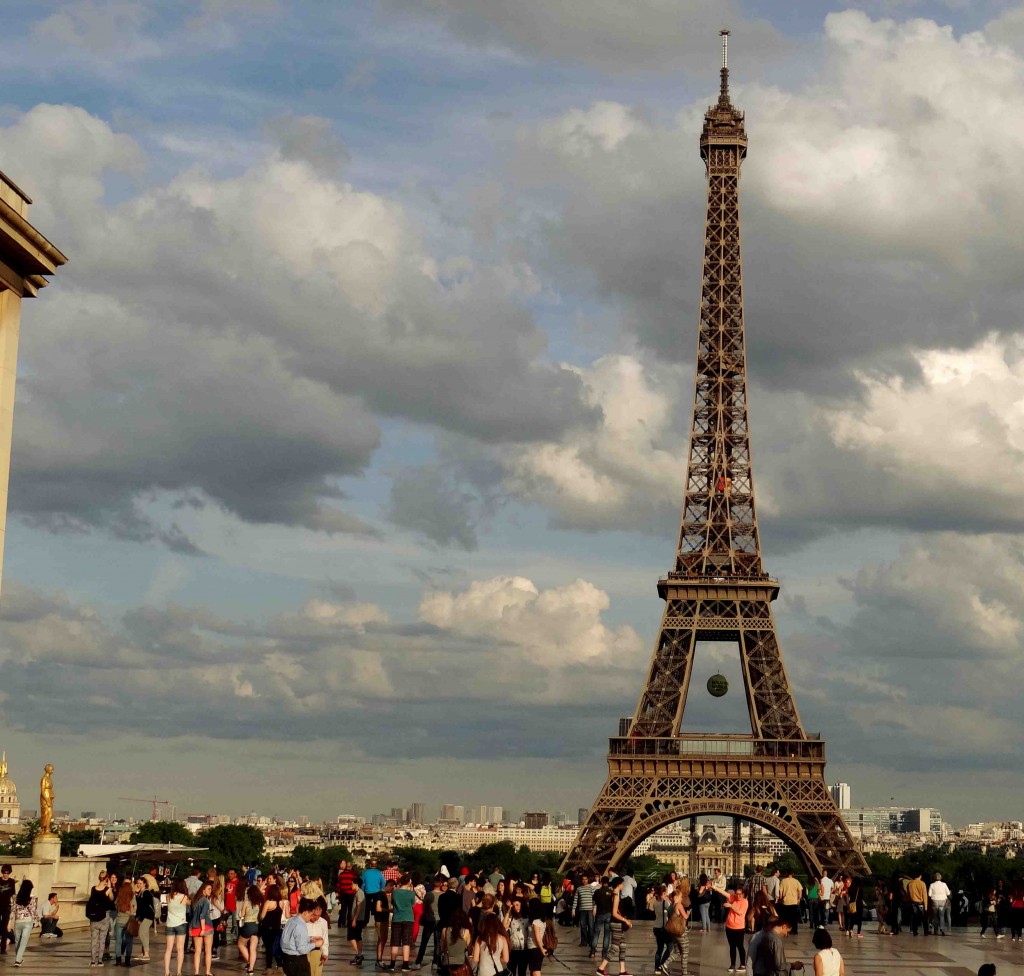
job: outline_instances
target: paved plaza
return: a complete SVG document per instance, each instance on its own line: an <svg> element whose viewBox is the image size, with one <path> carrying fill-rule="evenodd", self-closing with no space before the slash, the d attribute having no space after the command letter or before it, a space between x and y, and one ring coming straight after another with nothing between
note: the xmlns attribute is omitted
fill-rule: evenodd
<svg viewBox="0 0 1024 976"><path fill-rule="evenodd" d="M962 930L949 937L912 937L909 933L890 938L866 932L862 940L836 939L836 944L844 956L849 976L882 976L889 973L904 976L975 976L982 962L996 962L999 974L1024 972L1024 945L1006 940L980 940L975 927L968 936ZM70 933L57 943L40 943L35 936L20 973L53 976L89 971L89 946L85 931ZM725 972L728 967L728 951L723 929L717 926L709 936L691 933L690 972L696 976ZM546 976L557 974L588 976L594 971L591 963L577 944L576 931L563 930L564 939L557 954L567 968L550 959L543 964ZM636 976L651 976L654 943L649 922L639 922L627 942L627 967ZM789 961L803 960L807 974L813 974L811 929L802 927L799 934L786 942ZM347 945L336 947L326 970L329 974L379 973L368 963L360 971L347 964L352 955ZM133 971L143 976L162 976L163 933L159 933L150 948L154 955L150 962L133 964ZM213 966L214 973L238 973L243 970L236 950L230 947ZM13 951L0 958L0 972L15 972ZM102 968L106 972L121 972L111 961ZM677 958L671 964L672 976L680 974ZM190 960L184 971L187 976L193 973ZM372 943L365 950L372 959ZM608 972L618 973L614 962ZM331 928L332 941L337 929ZM429 968L420 972L429 976Z"/></svg>

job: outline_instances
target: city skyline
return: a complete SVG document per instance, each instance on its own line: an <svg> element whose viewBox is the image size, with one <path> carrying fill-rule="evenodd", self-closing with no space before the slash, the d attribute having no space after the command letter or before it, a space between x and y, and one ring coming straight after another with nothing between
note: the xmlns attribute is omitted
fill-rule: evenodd
<svg viewBox="0 0 1024 976"><path fill-rule="evenodd" d="M281 800L300 792L314 818L340 806L388 811L399 792L435 808L450 801L452 774L513 811L574 810L591 800L618 717L632 714L657 625L656 579L671 565L685 459L696 327L703 171L693 151L702 112L715 93L720 20L732 27L733 89L750 120L743 209L754 455L766 568L784 582L778 629L805 726L826 738L829 782L849 782L864 801L933 802L951 820L1017 818L1023 726L1017 669L1024 643L1021 260L1015 227L1024 191L1011 177L1024 151L1024 6L1009 3L776 10L761 2L607 5L591 16L530 0L501 16L484 0L358 2L338 11L300 0L122 4L51 1L11 12L4 40L0 169L33 196L32 222L69 256L57 282L24 310L0 630L1 736L22 791L53 761L58 806L102 810L106 795L178 797L180 807L256 806L272 767ZM735 695L690 698L691 726L742 732L745 704ZM737 660L705 647L695 663L695 688L718 670L739 688Z"/></svg>

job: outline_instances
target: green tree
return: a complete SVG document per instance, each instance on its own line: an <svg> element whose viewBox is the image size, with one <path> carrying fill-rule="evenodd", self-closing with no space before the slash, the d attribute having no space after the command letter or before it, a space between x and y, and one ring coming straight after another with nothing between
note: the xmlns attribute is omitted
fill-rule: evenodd
<svg viewBox="0 0 1024 976"><path fill-rule="evenodd" d="M674 864L659 861L654 855L635 855L627 861L626 870L640 883L644 885L659 883L664 876L674 869Z"/></svg>
<svg viewBox="0 0 1024 976"><path fill-rule="evenodd" d="M517 849L511 841L502 841L482 845L476 849L469 860L471 867L477 871L484 870L489 871L496 865L500 866L504 874L508 875L517 873L521 875L532 868L532 860L529 856L529 850L524 847ZM522 858L523 851L526 856Z"/></svg>
<svg viewBox="0 0 1024 976"><path fill-rule="evenodd" d="M61 839L61 857L76 857L81 844L94 844L99 842L100 830L90 830L61 831L59 835Z"/></svg>
<svg viewBox="0 0 1024 976"><path fill-rule="evenodd" d="M195 859L200 863L214 865L221 869L238 868L243 864L262 864L264 857L264 836L257 828L247 825L219 825L199 831L195 839L195 846L209 848Z"/></svg>
<svg viewBox="0 0 1024 976"><path fill-rule="evenodd" d="M32 844L40 828L39 819L27 821L24 825L24 830L19 834L12 837L9 844L0 846L0 854L12 857L30 857L32 852Z"/></svg>
<svg viewBox="0 0 1024 976"><path fill-rule="evenodd" d="M797 856L790 850L786 850L777 860L768 865L765 872L766 875L776 868L778 868L784 877L787 871L792 870L795 876L802 881L807 882L806 872Z"/></svg>
<svg viewBox="0 0 1024 976"><path fill-rule="evenodd" d="M429 881L437 871L441 863L436 853L416 846L401 846L393 848L392 853L403 871L410 873L418 873L422 879L426 879L429 888Z"/></svg>
<svg viewBox="0 0 1024 976"><path fill-rule="evenodd" d="M132 844L145 844L160 845L173 844L187 846L196 846L196 836L182 824L172 821L156 821L143 823L137 830L132 832L129 839Z"/></svg>
<svg viewBox="0 0 1024 976"><path fill-rule="evenodd" d="M341 845L324 848L302 845L297 845L286 863L288 868L298 870L302 875L321 880L326 893L333 889L337 875L338 863L342 860L350 861L352 856L347 847Z"/></svg>
<svg viewBox="0 0 1024 976"><path fill-rule="evenodd" d="M439 864L444 865L447 869L450 876L457 876L462 866L462 853L454 851L442 851L438 857Z"/></svg>

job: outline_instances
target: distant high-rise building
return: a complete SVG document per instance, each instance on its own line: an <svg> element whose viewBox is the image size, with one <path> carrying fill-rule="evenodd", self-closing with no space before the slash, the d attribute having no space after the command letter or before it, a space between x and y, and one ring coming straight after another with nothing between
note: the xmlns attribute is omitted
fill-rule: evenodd
<svg viewBox="0 0 1024 976"><path fill-rule="evenodd" d="M496 824L500 824L504 822L504 812L502 806L490 806L488 812L488 822Z"/></svg>
<svg viewBox="0 0 1024 976"><path fill-rule="evenodd" d="M578 816L577 823L582 826L585 822L589 813L589 808L578 808Z"/></svg>
<svg viewBox="0 0 1024 976"><path fill-rule="evenodd" d="M411 814L411 821L418 824L422 824L426 822L426 808L424 803L420 802L412 803Z"/></svg>
<svg viewBox="0 0 1024 976"><path fill-rule="evenodd" d="M862 807L845 810L842 816L855 836L863 836L867 833L875 832L884 833L935 833L941 837L943 833L943 823L941 813L937 808Z"/></svg>
<svg viewBox="0 0 1024 976"><path fill-rule="evenodd" d="M441 808L440 820L445 821L462 823L465 819L465 809L463 805L444 804Z"/></svg>
<svg viewBox="0 0 1024 976"><path fill-rule="evenodd" d="M477 824L484 824L489 822L488 816L489 810L487 805L480 805L474 812L476 815Z"/></svg>
<svg viewBox="0 0 1024 976"><path fill-rule="evenodd" d="M847 810L851 808L851 789L849 784L840 782L831 786L830 793L833 800L840 810Z"/></svg>
<svg viewBox="0 0 1024 976"><path fill-rule="evenodd" d="M540 829L549 825L549 817L546 811L528 812L524 813L525 829Z"/></svg>
<svg viewBox="0 0 1024 976"><path fill-rule="evenodd" d="M404 808L391 808L391 819L401 823L407 822L408 818L408 811Z"/></svg>

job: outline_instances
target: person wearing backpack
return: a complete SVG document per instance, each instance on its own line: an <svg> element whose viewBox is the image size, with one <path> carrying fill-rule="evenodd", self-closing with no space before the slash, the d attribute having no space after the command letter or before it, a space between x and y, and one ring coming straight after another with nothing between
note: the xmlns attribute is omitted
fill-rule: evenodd
<svg viewBox="0 0 1024 976"><path fill-rule="evenodd" d="M98 882L91 890L86 906L85 913L90 925L91 966L101 966L104 947L110 924L109 910L113 902L113 896L106 870L99 872Z"/></svg>
<svg viewBox="0 0 1024 976"><path fill-rule="evenodd" d="M552 881L550 874L545 871L540 880L538 894L545 913L545 919L553 917L554 899L554 893Z"/></svg>

